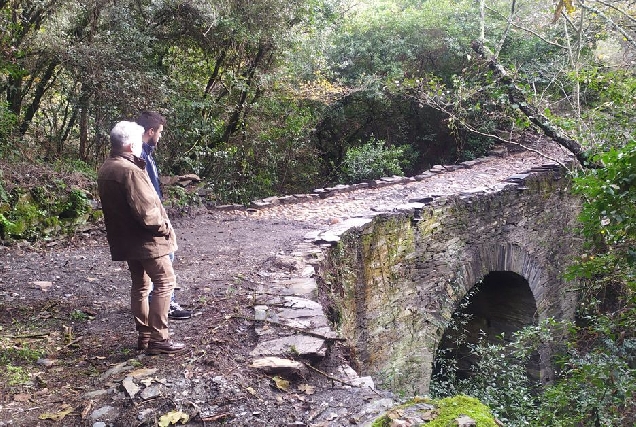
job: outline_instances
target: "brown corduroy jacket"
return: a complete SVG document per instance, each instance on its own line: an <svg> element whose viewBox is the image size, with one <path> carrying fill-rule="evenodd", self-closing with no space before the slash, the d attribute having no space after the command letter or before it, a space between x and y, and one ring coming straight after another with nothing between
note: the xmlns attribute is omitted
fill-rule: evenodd
<svg viewBox="0 0 636 427"><path fill-rule="evenodd" d="M98 172L98 189L103 211L108 241L112 258L115 261L156 258L177 250L176 237L164 208L145 170L145 162L129 153L112 153L105 161Z"/></svg>

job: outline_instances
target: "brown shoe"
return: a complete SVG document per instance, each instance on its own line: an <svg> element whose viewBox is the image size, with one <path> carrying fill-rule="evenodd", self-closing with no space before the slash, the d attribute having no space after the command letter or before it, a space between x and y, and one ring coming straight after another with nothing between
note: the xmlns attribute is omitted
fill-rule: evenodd
<svg viewBox="0 0 636 427"><path fill-rule="evenodd" d="M150 355L167 354L176 354L186 350L185 344L181 343L176 343L171 340L167 339L162 341L150 341L146 350L146 354Z"/></svg>
<svg viewBox="0 0 636 427"><path fill-rule="evenodd" d="M142 335L138 336L137 350L145 350L147 349L149 344L150 338L149 336L140 336Z"/></svg>

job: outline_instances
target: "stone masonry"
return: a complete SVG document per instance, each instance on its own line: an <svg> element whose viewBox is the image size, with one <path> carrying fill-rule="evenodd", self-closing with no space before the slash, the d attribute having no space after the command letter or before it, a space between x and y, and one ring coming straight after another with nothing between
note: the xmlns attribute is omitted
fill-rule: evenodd
<svg viewBox="0 0 636 427"><path fill-rule="evenodd" d="M538 321L546 318L571 319L575 311L576 294L562 276L569 261L580 252L580 241L572 231L579 211L579 201L568 193L570 181L563 174L549 167L513 177L499 189L488 193L459 195L436 200L415 201L398 212L380 215L367 225L351 231L343 236L338 248L330 253L331 266L325 273L334 297L334 304L339 307L342 333L354 345L359 371L370 376L384 388L414 394L427 394L435 350L453 313L469 290L487 274L494 271L514 272L526 279L536 303ZM550 381L550 370L544 365L544 380Z"/></svg>

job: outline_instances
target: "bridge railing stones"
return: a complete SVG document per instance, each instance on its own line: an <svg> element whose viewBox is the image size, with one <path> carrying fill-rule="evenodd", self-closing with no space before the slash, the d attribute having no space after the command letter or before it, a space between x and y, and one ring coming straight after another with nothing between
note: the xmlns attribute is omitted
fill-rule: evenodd
<svg viewBox="0 0 636 427"><path fill-rule="evenodd" d="M428 170L416 175L412 177L396 176L384 177L366 182L351 184L340 184L332 187L320 188L314 189L312 193L307 193L279 196L273 196L261 199L251 201L248 206L238 204L220 205L209 206L209 209L226 211L231 210L257 210L285 204L301 203L314 199L323 199L339 194L366 188L376 188L405 183L424 180L433 176L463 168L469 169L478 164L488 161L492 157L488 156L479 159L466 161L453 165L435 165Z"/></svg>

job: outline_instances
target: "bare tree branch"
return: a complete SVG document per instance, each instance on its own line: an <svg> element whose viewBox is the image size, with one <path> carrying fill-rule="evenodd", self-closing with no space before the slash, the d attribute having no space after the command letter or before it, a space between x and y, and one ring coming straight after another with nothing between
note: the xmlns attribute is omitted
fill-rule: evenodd
<svg viewBox="0 0 636 427"><path fill-rule="evenodd" d="M566 49L566 47L556 42L549 40L540 34L535 31L528 28L520 25L513 22L509 22L511 26L518 29L533 35L541 40L546 43L552 45L561 49ZM500 17L505 19L506 17L499 12L491 8L486 6L487 9Z"/></svg>
<svg viewBox="0 0 636 427"><path fill-rule="evenodd" d="M624 16L626 18L633 23L636 23L636 18L635 18L627 12L623 10L612 4L602 0L595 0L599 3L618 12Z"/></svg>
<svg viewBox="0 0 636 427"><path fill-rule="evenodd" d="M542 130L544 134L573 153L577 160L583 165L594 167L597 165L590 165L589 160L586 153L578 142L564 134L562 130L554 126L547 117L542 114L532 105L527 100L522 90L515 84L513 79L504 67L498 62L489 48L485 46L483 42L477 40L472 43L472 49L488 62L489 67L499 78L502 84L506 86L510 103L520 109L527 117L531 122Z"/></svg>
<svg viewBox="0 0 636 427"><path fill-rule="evenodd" d="M629 42L633 47L636 47L636 42L633 37L626 32L624 28L616 23L608 16L602 11L592 6L590 6L580 1L581 8L587 10L596 14L604 19L608 23L625 38L625 40Z"/></svg>
<svg viewBox="0 0 636 427"><path fill-rule="evenodd" d="M507 24L503 34L497 47L495 53L495 57L498 58L501 50L506 40L511 27L513 22L513 18L515 14L516 0L512 0L510 13L507 19Z"/></svg>
<svg viewBox="0 0 636 427"><path fill-rule="evenodd" d="M520 143L507 139L501 137L497 135L483 132L477 129L461 118L443 106L443 105L432 98L427 98L427 105L447 115L465 129L472 133L496 140L503 143L520 147L528 151L533 152L548 160L556 163L566 169L569 169L566 165L557 159L555 159L540 151L532 148Z"/></svg>

